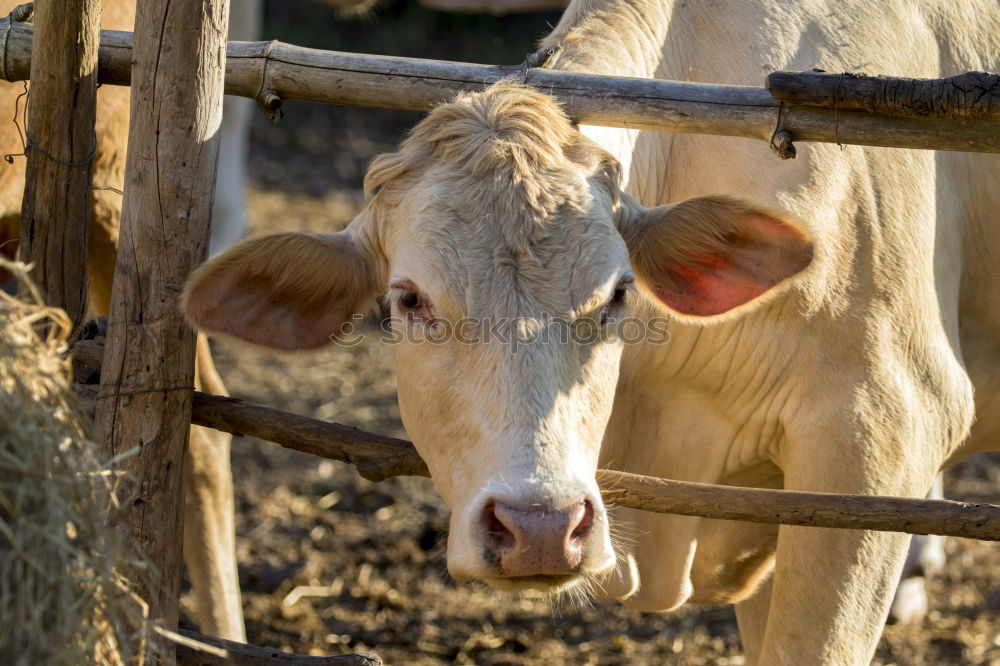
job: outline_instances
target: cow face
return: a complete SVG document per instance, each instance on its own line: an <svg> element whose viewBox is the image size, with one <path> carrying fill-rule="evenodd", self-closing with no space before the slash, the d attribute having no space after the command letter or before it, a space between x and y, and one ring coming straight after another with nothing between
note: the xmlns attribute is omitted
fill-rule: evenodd
<svg viewBox="0 0 1000 666"><path fill-rule="evenodd" d="M647 210L620 192L616 162L577 131L549 96L506 82L440 107L419 124L397 153L376 159L365 186L377 192L365 212L343 233L327 235L279 234L248 239L199 269L186 290L185 307L195 325L286 350L314 347L333 340L343 323L383 291L392 312L392 333L403 422L453 513L448 551L448 568L456 578L480 578L500 587L557 589L608 574L615 566L607 515L594 479L601 442L612 408L624 338L621 327L632 299L656 302L685 316L713 316L740 308L807 265L811 247L799 229L775 216L730 199L715 196ZM639 321L629 343L652 344L641 332L649 321Z"/></svg>

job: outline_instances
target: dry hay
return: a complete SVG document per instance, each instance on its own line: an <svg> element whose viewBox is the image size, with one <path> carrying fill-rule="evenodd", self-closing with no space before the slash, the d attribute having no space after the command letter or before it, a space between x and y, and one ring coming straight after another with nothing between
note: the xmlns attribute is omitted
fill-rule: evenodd
<svg viewBox="0 0 1000 666"><path fill-rule="evenodd" d="M6 664L141 664L146 633L145 606L131 591L119 572L142 566L117 530L107 529L109 506L114 512L114 478L99 462L96 446L87 438L76 410L69 362L64 358L70 323L62 310L45 306L38 291L29 284L30 293L22 301L0 292L0 652ZM0 260L23 284L27 284L25 266Z"/></svg>

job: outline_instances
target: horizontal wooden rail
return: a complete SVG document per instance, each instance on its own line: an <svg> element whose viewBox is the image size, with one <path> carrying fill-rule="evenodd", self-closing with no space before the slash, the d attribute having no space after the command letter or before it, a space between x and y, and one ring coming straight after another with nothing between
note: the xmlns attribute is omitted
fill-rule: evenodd
<svg viewBox="0 0 1000 666"><path fill-rule="evenodd" d="M612 505L663 513L762 523L904 532L914 534L936 534L995 541L1000 540L1000 506L949 501L833 494L737 487L661 479L610 470L598 470L597 477L605 499ZM231 433L272 441L288 448L355 465L362 476L375 482L397 475L429 476L428 468L410 442L252 404L233 398L195 392L192 411L192 423ZM82 341L74 349L76 360L92 366L100 365L100 343ZM96 400L96 388L80 386L85 400Z"/></svg>
<svg viewBox="0 0 1000 666"><path fill-rule="evenodd" d="M781 129L782 141L805 141L925 149L1000 152L1000 132L993 120L890 117L858 112L784 105L760 88L601 76L519 66L495 66L315 50L276 42L229 42L226 66L226 93L253 98L267 111L276 112L282 99L385 108L426 110L462 91L478 90L502 78L514 76L557 97L572 119L582 124L744 137L771 141ZM0 77L10 81L25 80L29 77L32 30L30 25L0 20ZM99 81L124 86L130 83L132 35L126 32L102 31L99 59Z"/></svg>
<svg viewBox="0 0 1000 666"><path fill-rule="evenodd" d="M902 117L952 119L971 119L1000 121L1000 75L981 72L969 72L956 76L934 79L919 79L865 75L852 73L836 74L815 72L774 72L767 77L766 87L773 97L789 104L833 109L862 111L872 114Z"/></svg>
<svg viewBox="0 0 1000 666"><path fill-rule="evenodd" d="M950 501L832 494L736 487L668 480L609 470L598 470L597 478L606 501L614 505L655 512L762 523L907 532L913 534L938 534L988 540L1000 540L1000 506ZM361 474L372 481L399 475L429 475L426 466L411 443L243 402L232 398L195 393L192 418L194 423L236 434L248 435L276 442L284 446L356 465Z"/></svg>

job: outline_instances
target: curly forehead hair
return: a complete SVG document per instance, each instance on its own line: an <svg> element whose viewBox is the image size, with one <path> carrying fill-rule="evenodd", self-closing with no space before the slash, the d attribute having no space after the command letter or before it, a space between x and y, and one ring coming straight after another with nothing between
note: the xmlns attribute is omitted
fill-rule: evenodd
<svg viewBox="0 0 1000 666"><path fill-rule="evenodd" d="M370 193L396 179L424 168L431 161L454 165L473 177L486 178L504 172L528 191L542 197L546 188L529 186L561 167L568 160L606 175L616 191L620 175L620 167L611 155L581 135L554 98L535 89L509 80L503 80L480 92L461 93L453 101L436 107L415 127L396 153L380 155L373 161L365 181L365 192Z"/></svg>

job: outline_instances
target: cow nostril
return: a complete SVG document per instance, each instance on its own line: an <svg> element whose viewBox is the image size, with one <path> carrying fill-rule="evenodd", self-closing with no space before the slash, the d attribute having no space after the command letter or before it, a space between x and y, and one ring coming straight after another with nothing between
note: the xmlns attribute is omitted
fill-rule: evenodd
<svg viewBox="0 0 1000 666"><path fill-rule="evenodd" d="M516 538L511 530L498 516L496 510L496 506L494 502L489 502L484 509L483 516L483 521L485 529L491 544L495 550L501 552L513 548L516 544Z"/></svg>
<svg viewBox="0 0 1000 666"><path fill-rule="evenodd" d="M480 526L485 538L484 557L496 566L501 576L514 577L545 575L571 575L579 569L584 560L597 517L595 507L590 501L584 500L557 508L546 502L527 504L517 504L491 499L483 508Z"/></svg>
<svg viewBox="0 0 1000 666"><path fill-rule="evenodd" d="M589 534L593 526L595 513L592 503L588 500L582 501L582 511L578 510L579 519L576 525L572 530L570 537L571 541L580 541L585 539Z"/></svg>

